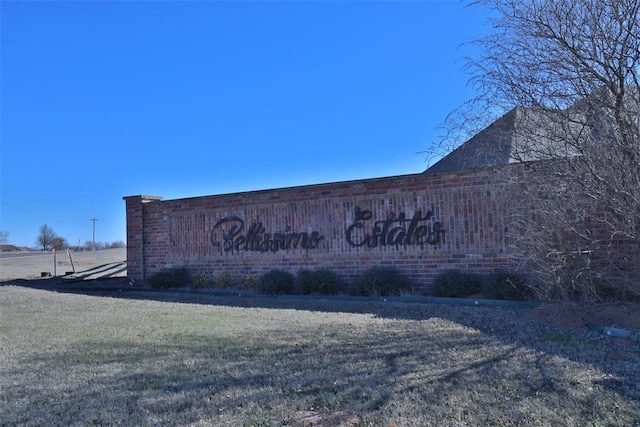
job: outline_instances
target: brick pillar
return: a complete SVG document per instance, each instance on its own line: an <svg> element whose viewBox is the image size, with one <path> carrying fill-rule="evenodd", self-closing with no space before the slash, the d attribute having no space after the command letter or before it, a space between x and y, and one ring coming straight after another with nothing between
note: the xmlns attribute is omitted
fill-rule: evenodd
<svg viewBox="0 0 640 427"><path fill-rule="evenodd" d="M123 197L126 204L126 221L127 243L127 275L129 279L133 279L137 281L145 281L145 267L144 229L145 225L144 214L144 204L162 200L161 196L146 196L140 195L134 196Z"/></svg>

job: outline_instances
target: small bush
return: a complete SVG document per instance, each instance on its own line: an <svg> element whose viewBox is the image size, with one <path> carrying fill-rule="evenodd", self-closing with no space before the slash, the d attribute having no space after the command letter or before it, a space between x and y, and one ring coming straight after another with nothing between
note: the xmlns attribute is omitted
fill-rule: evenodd
<svg viewBox="0 0 640 427"><path fill-rule="evenodd" d="M202 273L197 273L199 274L194 275L192 282L191 287L195 289L201 289L206 287L208 282L206 275Z"/></svg>
<svg viewBox="0 0 640 427"><path fill-rule="evenodd" d="M233 281L232 277L230 273L226 271L219 273L216 277L215 281L217 286L221 288L228 288L232 286L233 285Z"/></svg>
<svg viewBox="0 0 640 427"><path fill-rule="evenodd" d="M243 278L243 282L247 285L256 285L258 282L258 277L254 274L245 274Z"/></svg>
<svg viewBox="0 0 640 427"><path fill-rule="evenodd" d="M436 276L431 287L431 294L438 297L465 297L482 291L482 282L481 278L478 274L463 272L459 270L448 270Z"/></svg>
<svg viewBox="0 0 640 427"><path fill-rule="evenodd" d="M402 291L409 287L408 281L399 271L396 267L377 266L369 269L358 277L355 287L352 294L364 296L383 296L400 295Z"/></svg>
<svg viewBox="0 0 640 427"><path fill-rule="evenodd" d="M177 268L171 268L163 270L153 274L149 279L150 285L154 288L171 288L187 286L191 283L191 277L189 271L184 267L179 267Z"/></svg>
<svg viewBox="0 0 640 427"><path fill-rule="evenodd" d="M255 290L256 287L259 281L258 277L254 274L249 273L244 275L241 282L241 288L244 289L251 289Z"/></svg>
<svg viewBox="0 0 640 427"><path fill-rule="evenodd" d="M294 282L294 277L291 273L277 269L272 269L260 277L260 292L268 294L293 294L295 289Z"/></svg>
<svg viewBox="0 0 640 427"><path fill-rule="evenodd" d="M315 293L323 295L334 295L340 292L341 287L337 275L331 270L324 268L314 270L304 269L299 270L297 274L297 286L300 293L304 295L313 294Z"/></svg>
<svg viewBox="0 0 640 427"><path fill-rule="evenodd" d="M530 297L530 293L526 284L525 278L521 274L510 272L498 272L498 273L487 276L484 287L484 293L486 297L490 299L511 300L525 300Z"/></svg>

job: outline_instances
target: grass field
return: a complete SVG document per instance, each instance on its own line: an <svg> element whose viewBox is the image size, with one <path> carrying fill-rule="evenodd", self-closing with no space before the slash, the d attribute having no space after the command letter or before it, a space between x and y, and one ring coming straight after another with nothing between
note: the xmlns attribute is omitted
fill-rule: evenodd
<svg viewBox="0 0 640 427"><path fill-rule="evenodd" d="M59 251L54 258L53 252L0 253L0 282L18 279L35 279L40 278L42 273L47 273L51 275L63 276L68 272L74 271L78 273L70 276L86 276L97 270L92 277L109 275L122 277L126 276L126 249L122 248L94 251L70 252L70 258L66 251ZM108 271L104 268L99 268L108 265L116 266L120 265L125 268L117 268L112 271Z"/></svg>
<svg viewBox="0 0 640 427"><path fill-rule="evenodd" d="M353 425L373 426L470 425L640 425L640 350L637 343L618 344L607 339L548 329L537 321L524 318L522 309L349 301L303 300L269 307L271 299L220 298L212 304L192 304L66 294L15 286L0 286L0 425L212 425L216 426Z"/></svg>

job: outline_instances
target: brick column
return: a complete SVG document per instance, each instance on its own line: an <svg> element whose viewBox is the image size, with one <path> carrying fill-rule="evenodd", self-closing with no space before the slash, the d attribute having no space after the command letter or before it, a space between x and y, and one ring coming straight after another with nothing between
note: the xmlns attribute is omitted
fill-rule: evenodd
<svg viewBox="0 0 640 427"><path fill-rule="evenodd" d="M145 267L144 229L145 225L144 214L144 204L162 200L161 196L149 196L139 195L123 197L126 204L126 222L127 244L127 275L129 279L133 279L137 281L145 281Z"/></svg>

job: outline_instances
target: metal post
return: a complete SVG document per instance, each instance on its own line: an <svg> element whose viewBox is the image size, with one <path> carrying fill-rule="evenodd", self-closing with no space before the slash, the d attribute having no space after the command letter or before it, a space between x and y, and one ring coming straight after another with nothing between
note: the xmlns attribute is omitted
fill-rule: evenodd
<svg viewBox="0 0 640 427"><path fill-rule="evenodd" d="M72 267L73 273L75 273L75 269L72 258L71 253L69 249L67 249L67 254L70 261Z"/></svg>

